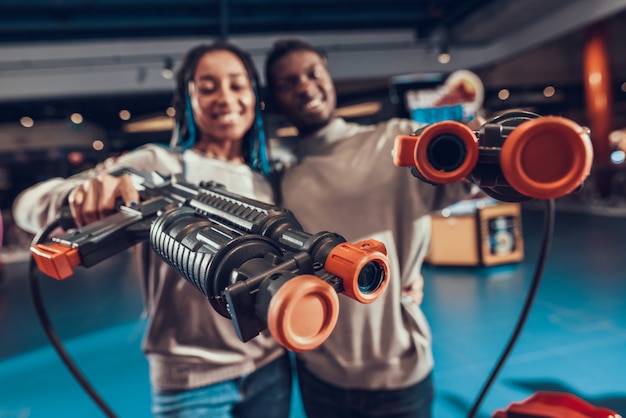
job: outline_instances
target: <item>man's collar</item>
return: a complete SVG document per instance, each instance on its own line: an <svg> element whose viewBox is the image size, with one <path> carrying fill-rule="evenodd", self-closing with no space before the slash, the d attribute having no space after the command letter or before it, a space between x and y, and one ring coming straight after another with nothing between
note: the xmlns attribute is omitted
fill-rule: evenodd
<svg viewBox="0 0 626 418"><path fill-rule="evenodd" d="M359 125L357 124L347 122L342 118L335 118L325 126L313 133L299 138L298 141L298 155L301 156L324 153L324 149L328 146L345 138L354 135L359 129Z"/></svg>

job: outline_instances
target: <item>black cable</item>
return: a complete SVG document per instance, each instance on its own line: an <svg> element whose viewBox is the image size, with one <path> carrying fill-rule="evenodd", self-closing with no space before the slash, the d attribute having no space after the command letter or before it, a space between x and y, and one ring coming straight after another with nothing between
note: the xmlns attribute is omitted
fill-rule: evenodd
<svg viewBox="0 0 626 418"><path fill-rule="evenodd" d="M67 368L85 391L98 406L105 416L112 418L117 417L114 413L94 389L83 374L65 349L47 313L42 297L37 274L37 268L32 255L31 255L28 268L31 297L40 323L49 341ZM32 246L41 243L54 230L60 225L58 220L48 225L35 236L32 242Z"/></svg>
<svg viewBox="0 0 626 418"><path fill-rule="evenodd" d="M545 214L544 233L542 243L531 286L516 326L512 335L507 345L503 351L497 363L483 387L468 415L468 418L474 418L482 402L496 377L517 340L526 321L532 304L536 295L546 262L553 234L555 212L554 208L555 204L553 199L546 200Z"/></svg>

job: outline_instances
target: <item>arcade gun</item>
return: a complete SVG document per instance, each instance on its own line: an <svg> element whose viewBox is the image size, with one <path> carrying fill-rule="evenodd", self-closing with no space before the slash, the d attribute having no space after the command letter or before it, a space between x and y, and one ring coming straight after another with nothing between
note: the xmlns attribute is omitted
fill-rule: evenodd
<svg viewBox="0 0 626 418"><path fill-rule="evenodd" d="M373 239L351 244L338 234L326 231L313 234L305 232L290 211L228 192L223 185L213 182L190 184L178 175L166 177L156 173L141 173L125 168L113 175L129 174L140 193L141 202L134 206L120 206L116 213L80 228L68 229L65 234L32 246L31 251L37 266L46 275L61 280L72 276L75 266L90 267L140 242L149 242L151 249L201 292L218 313L231 320L238 337L245 343L267 329L280 344L295 352L311 350L324 342L335 327L339 311L338 292L365 304L375 301L387 288L389 276L389 265L384 244Z"/></svg>
<svg viewBox="0 0 626 418"><path fill-rule="evenodd" d="M436 185L466 180L476 185L488 195L497 200L508 202L521 202L533 199L553 200L578 190L590 173L593 157L593 153L589 130L566 118L553 116L542 116L529 112L509 112L484 123L477 132L458 122L444 121L427 125L410 135L400 135L395 139L393 161L396 166L409 167L414 176L425 182ZM556 392L540 391L521 402L514 402L506 408L495 412L492 418L620 418L619 414L604 408L596 407L571 394ZM497 372L496 367L469 415L474 417L480 403ZM517 330L521 329L525 316L521 317ZM502 366L506 353L497 365ZM527 308L533 297L528 297ZM514 344L512 338L508 350Z"/></svg>
<svg viewBox="0 0 626 418"><path fill-rule="evenodd" d="M482 125L477 132L458 122L444 121L425 126L411 135L401 135L396 138L393 159L395 165L409 167L414 175L421 180L433 184L444 184L466 179L478 186L488 195L498 200L508 202L520 202L532 199L555 199L568 194L580 188L592 169L593 152L589 130L566 118L554 116L542 116L529 112L509 112L493 119Z"/></svg>

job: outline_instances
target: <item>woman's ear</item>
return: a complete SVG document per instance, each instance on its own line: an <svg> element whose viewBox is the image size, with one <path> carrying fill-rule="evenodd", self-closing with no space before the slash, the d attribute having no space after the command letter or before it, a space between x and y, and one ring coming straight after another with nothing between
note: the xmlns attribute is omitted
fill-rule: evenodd
<svg viewBox="0 0 626 418"><path fill-rule="evenodd" d="M194 81L189 81L187 84L187 94L190 98L192 95L195 91L195 85Z"/></svg>

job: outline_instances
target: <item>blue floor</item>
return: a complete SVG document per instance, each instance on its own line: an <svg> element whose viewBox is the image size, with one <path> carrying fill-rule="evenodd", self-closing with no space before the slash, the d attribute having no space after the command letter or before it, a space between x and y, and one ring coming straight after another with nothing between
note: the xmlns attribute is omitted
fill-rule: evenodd
<svg viewBox="0 0 626 418"><path fill-rule="evenodd" d="M555 231L549 257L536 299L518 342L483 402L479 417L488 417L496 410L527 397L536 391L555 390L572 393L594 404L626 414L626 217L557 210ZM457 418L466 416L510 336L527 294L538 254L542 232L543 213L535 207L523 211L525 258L522 263L480 268L426 267L424 309L430 320L434 338L436 399L434 418ZM68 350L97 390L120 417L148 417L150 400L147 364L139 348L145 322L141 317L141 298L137 284L123 279L120 269L130 268L129 260L120 258L89 272L78 272L69 282L42 282L42 291L52 319ZM28 296L25 263L5 263L0 280L0 417L94 417L102 415L67 371L47 343L37 322ZM296 395L293 418L304 417Z"/></svg>
<svg viewBox="0 0 626 418"><path fill-rule="evenodd" d="M555 390L574 394L592 403L624 414L626 410L626 276L626 218L564 213L557 213L555 231L547 264L536 298L518 342L484 401L480 416L487 417L495 410L524 399L536 391ZM532 211L524 214L525 261L519 264L470 270L457 268L427 267L424 308L433 328L437 395L435 418L455 418L464 416L475 400L511 335L527 294L537 259L542 231L543 213Z"/></svg>

